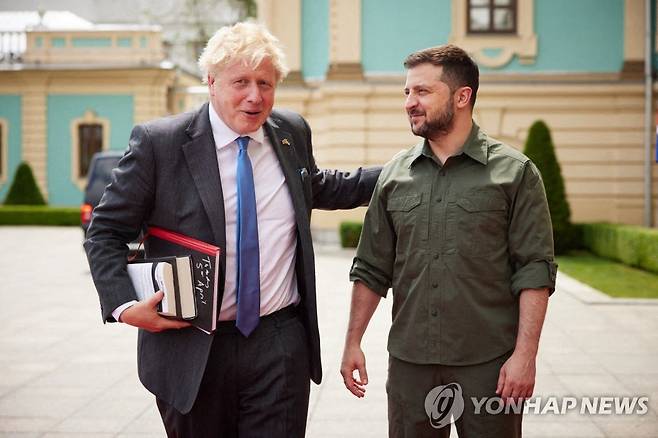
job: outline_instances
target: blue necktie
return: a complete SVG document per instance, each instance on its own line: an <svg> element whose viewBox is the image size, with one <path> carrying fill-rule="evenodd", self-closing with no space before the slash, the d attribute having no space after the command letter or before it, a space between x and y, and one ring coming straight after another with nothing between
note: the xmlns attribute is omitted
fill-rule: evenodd
<svg viewBox="0 0 658 438"><path fill-rule="evenodd" d="M236 325L238 329L245 337L249 336L259 323L260 307L259 246L256 201L252 166L247 151L250 137L240 137L236 140L239 147L237 162L237 282L236 286L237 294L237 314Z"/></svg>

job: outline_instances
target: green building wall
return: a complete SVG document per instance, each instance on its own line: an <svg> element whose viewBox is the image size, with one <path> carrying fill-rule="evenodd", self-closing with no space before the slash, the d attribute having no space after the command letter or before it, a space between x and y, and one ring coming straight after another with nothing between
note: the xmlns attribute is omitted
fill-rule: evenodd
<svg viewBox="0 0 658 438"><path fill-rule="evenodd" d="M406 56L413 51L448 42L451 27L451 0L417 0L410 2L404 2L397 0L362 0L362 65L365 72L371 74L404 72L403 61Z"/></svg>
<svg viewBox="0 0 658 438"><path fill-rule="evenodd" d="M302 28L301 61L302 75L305 80L321 80L325 78L329 61L329 5L328 0L302 0Z"/></svg>
<svg viewBox="0 0 658 438"><path fill-rule="evenodd" d="M110 127L108 149L124 150L127 146L129 137L134 121L134 107L132 95L92 95L50 94L47 99L47 152L48 170L47 181L49 196L49 205L78 205L82 202L83 193L71 179L72 151L71 124L74 119L82 118L87 111L91 110L100 118L109 120Z"/></svg>
<svg viewBox="0 0 658 438"><path fill-rule="evenodd" d="M622 70L624 59L624 0L535 0L535 30L538 40L538 51L535 64L521 65L516 57L507 65L497 71L510 72L543 73L565 72L570 73L595 73L618 72ZM481 71L493 71L483 67Z"/></svg>
<svg viewBox="0 0 658 438"><path fill-rule="evenodd" d="M10 94L0 94L0 117L6 121L7 137L7 152L6 156L7 162L7 175L4 183L0 182L0 202L4 202L6 196L13 179L15 171L20 163L22 154L21 152L22 138L22 99L20 95Z"/></svg>
<svg viewBox="0 0 658 438"><path fill-rule="evenodd" d="M534 27L538 42L538 50L535 62L529 65L521 65L515 56L508 64L496 69L481 68L483 72L512 73L588 73L619 72L622 68L624 59L624 0L534 0ZM447 43L452 29L452 0L417 0L406 2L395 0L362 0L362 28L361 37L363 70L368 75L404 73L403 60L410 52L423 48ZM325 77L329 61L329 9L328 0L302 0L302 71L305 79L321 79Z"/></svg>

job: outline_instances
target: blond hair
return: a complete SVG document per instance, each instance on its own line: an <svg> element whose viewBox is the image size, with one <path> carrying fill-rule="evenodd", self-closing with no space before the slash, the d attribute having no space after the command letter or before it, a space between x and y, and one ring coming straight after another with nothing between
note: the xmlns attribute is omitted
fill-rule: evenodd
<svg viewBox="0 0 658 438"><path fill-rule="evenodd" d="M252 68L256 68L265 58L269 58L275 69L278 81L283 81L289 70L286 64L284 52L279 40L270 33L264 25L254 22L241 22L231 26L222 27L210 38L199 59L198 65L203 75L203 81L207 81L208 75L215 76L220 69L238 60L243 61Z"/></svg>

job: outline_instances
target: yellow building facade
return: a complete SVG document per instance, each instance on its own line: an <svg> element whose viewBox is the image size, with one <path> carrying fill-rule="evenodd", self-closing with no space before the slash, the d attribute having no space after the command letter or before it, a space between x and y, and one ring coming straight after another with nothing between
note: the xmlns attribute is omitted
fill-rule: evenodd
<svg viewBox="0 0 658 438"><path fill-rule="evenodd" d="M642 225L644 212L644 83L642 79L644 44L641 30L645 22L644 2L637 0L574 3L560 3L543 0L518 0L516 32L502 35L473 35L466 30L467 2L452 0L434 2L416 1L400 6L391 1L339 0L312 2L301 0L260 0L259 16L286 45L293 74L278 92L277 105L298 110L308 119L313 129L314 147L318 163L325 167L351 168L364 164L383 164L400 150L420 141L411 134L403 107L404 72L400 64L407 53L432 45L455 43L468 50L481 67L481 81L474 119L490 135L522 150L529 127L536 120L544 120L550 127L563 174L574 221L605 221ZM315 228L333 228L344 219L360 219L364 213L360 210L341 214L317 212L314 217ZM557 22L570 13L582 29L573 30L584 42L574 39L559 41L559 35L571 32L551 26L552 18ZM651 165L653 172L652 215L654 224L658 222L658 174L655 162ZM414 16L416 33L430 35L418 43L404 31L406 15ZM317 61L319 43L307 40L324 31L327 46L324 58ZM325 73L310 78L314 58ZM391 57L398 66L381 71ZM443 35L431 36L437 29L446 29ZM406 48L397 43L409 38Z"/></svg>

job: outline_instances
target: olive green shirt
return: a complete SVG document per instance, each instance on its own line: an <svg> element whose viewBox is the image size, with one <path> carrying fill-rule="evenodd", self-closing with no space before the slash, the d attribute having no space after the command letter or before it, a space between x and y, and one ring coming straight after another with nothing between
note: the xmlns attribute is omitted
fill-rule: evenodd
<svg viewBox="0 0 658 438"><path fill-rule="evenodd" d="M449 158L442 167L426 141L397 156L385 166L380 176L366 215L363 230L350 275L352 281L360 281L385 298L390 287L393 293L392 322L388 343L389 353L398 359L423 364L464 365L482 363L508 352L515 347L519 313L518 296L524 288L554 288L556 273L551 222L543 184L537 167L520 152L489 137L475 124L460 154Z"/></svg>

